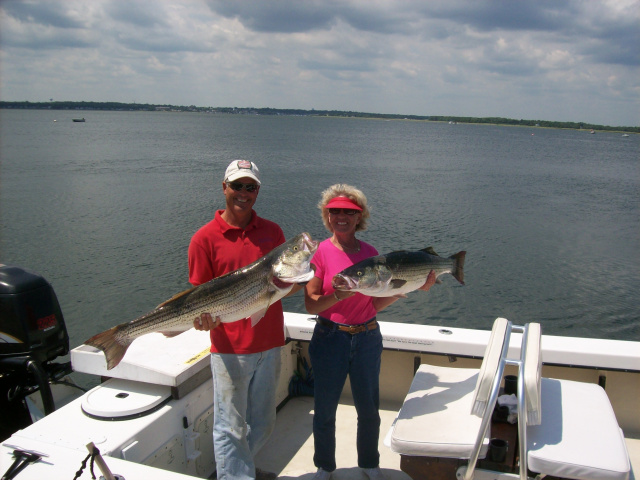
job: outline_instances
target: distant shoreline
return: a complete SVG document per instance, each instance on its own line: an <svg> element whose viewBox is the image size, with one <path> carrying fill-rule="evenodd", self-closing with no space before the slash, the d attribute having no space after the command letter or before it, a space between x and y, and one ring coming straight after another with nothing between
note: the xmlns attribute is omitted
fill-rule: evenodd
<svg viewBox="0 0 640 480"><path fill-rule="evenodd" d="M498 117L425 116L328 110L314 110L262 108L213 107L181 106L162 104L147 104L108 102L56 102L0 101L0 109L31 109L89 111L94 110L111 111L180 112L261 115L313 116L334 117L369 118L392 120L413 120L455 123L503 125L518 126L619 132L640 134L640 126L611 126L591 124L584 122L563 122L540 120L513 119Z"/></svg>

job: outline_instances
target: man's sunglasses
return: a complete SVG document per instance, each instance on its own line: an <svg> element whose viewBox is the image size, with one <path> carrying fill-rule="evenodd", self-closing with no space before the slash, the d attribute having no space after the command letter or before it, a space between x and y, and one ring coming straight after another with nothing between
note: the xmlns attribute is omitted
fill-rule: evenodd
<svg viewBox="0 0 640 480"><path fill-rule="evenodd" d="M351 209L329 208L328 210L330 214L336 215L342 213L346 214L347 215L354 215L360 212L358 211L360 210L352 209Z"/></svg>
<svg viewBox="0 0 640 480"><path fill-rule="evenodd" d="M259 185L255 184L247 184L239 182L230 182L226 184L233 190L239 192L237 191L242 191L243 187L247 192L253 193L259 189Z"/></svg>

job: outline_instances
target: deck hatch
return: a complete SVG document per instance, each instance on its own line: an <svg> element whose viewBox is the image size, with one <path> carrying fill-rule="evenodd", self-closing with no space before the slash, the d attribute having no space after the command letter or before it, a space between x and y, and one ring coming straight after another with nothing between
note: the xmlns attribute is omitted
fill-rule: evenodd
<svg viewBox="0 0 640 480"><path fill-rule="evenodd" d="M145 416L155 411L171 399L171 390L169 386L157 385L134 382L122 379L112 379L95 388L84 397L82 404L82 409L84 413L92 418L103 420L122 420Z"/></svg>

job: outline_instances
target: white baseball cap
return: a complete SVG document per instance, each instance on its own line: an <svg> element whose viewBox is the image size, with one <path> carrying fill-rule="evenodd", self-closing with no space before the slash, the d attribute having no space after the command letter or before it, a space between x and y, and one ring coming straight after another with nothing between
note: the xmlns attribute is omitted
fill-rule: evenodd
<svg viewBox="0 0 640 480"><path fill-rule="evenodd" d="M225 183L234 181L246 177L254 179L258 185L261 185L258 168L255 163L245 160L233 160L229 165L226 170L224 179Z"/></svg>

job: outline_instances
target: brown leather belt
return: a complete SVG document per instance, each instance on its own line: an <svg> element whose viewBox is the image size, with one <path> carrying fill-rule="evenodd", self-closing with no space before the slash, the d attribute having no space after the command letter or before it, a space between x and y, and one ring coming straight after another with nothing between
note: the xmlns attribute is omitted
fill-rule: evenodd
<svg viewBox="0 0 640 480"><path fill-rule="evenodd" d="M375 317L372 319L362 324L354 325L348 325L340 324L331 321L323 317L316 317L316 322L323 326L345 332L351 334L357 334L365 331L372 330L378 328L378 325Z"/></svg>

